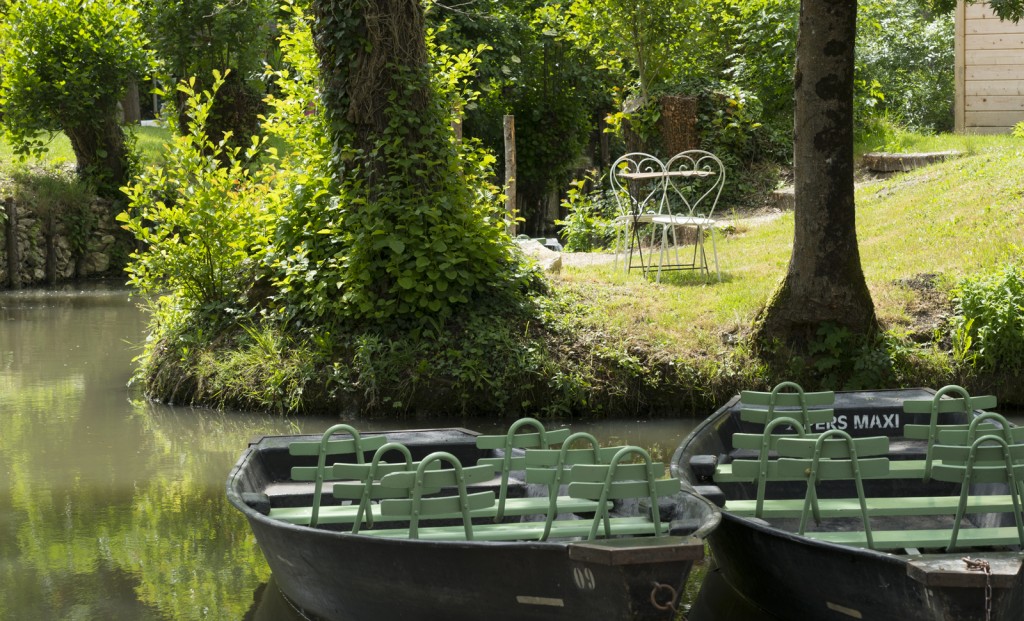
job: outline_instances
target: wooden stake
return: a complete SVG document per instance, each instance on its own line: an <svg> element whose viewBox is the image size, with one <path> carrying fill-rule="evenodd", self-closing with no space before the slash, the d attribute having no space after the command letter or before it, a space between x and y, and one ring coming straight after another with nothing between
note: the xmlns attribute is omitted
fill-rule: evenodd
<svg viewBox="0 0 1024 621"><path fill-rule="evenodd" d="M513 114L503 116L505 152L505 173L507 222L506 229L509 235L514 237L516 233L516 161L515 138L515 124Z"/></svg>
<svg viewBox="0 0 1024 621"><path fill-rule="evenodd" d="M10 288L16 290L21 288L20 266L20 262L18 250L17 219L16 203L13 199L9 199L6 204L6 219L7 255L8 279Z"/></svg>

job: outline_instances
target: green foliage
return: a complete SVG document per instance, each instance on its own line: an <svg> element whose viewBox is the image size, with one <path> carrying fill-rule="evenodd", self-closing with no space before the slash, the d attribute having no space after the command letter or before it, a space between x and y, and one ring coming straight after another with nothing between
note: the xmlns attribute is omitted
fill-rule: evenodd
<svg viewBox="0 0 1024 621"><path fill-rule="evenodd" d="M28 206L39 220L45 223L61 223L70 243L73 256L80 257L85 254L97 219L91 208L94 194L88 185L77 179L71 178L61 169L33 168L35 169L15 169L10 173L15 186L13 194L16 201L23 206ZM49 234L57 233L50 229Z"/></svg>
<svg viewBox="0 0 1024 621"><path fill-rule="evenodd" d="M845 327L830 323L823 323L812 338L807 341L807 355L786 355L778 359L787 361L786 368L780 376L795 378L799 381L831 390L855 390L886 387L892 385L895 379L894 359L900 356L899 350L903 347L898 340L888 335L867 336L855 334Z"/></svg>
<svg viewBox="0 0 1024 621"><path fill-rule="evenodd" d="M685 54L680 51L694 40L679 36L679 26L688 22L686 11L693 3L674 0L652 0L645 2L636 2L629 0L578 0L570 5L569 10L583 41L591 43L592 51L614 70L627 72L635 78L636 91L645 102L656 87L670 81L675 71L674 66ZM632 90L634 82L622 84Z"/></svg>
<svg viewBox="0 0 1024 621"><path fill-rule="evenodd" d="M750 93L762 104L764 117L761 122L781 125L787 133L791 132L793 108L793 74L795 67L795 52L797 36L799 0L749 0L738 4L738 12L735 24L737 31L734 45L728 57L729 64L726 75L744 91Z"/></svg>
<svg viewBox="0 0 1024 621"><path fill-rule="evenodd" d="M517 196L528 226L545 212L543 207L550 192L561 190L578 166L579 157L588 147L598 119L610 107L608 72L597 69L598 62L590 51L576 44L572 24L567 21L566 2L552 3L533 1L503 0L487 4L485 13L476 5L468 6L466 12L433 11L435 20L444 18L444 26L437 29L437 39L453 49L474 48L482 42L489 47L480 57L473 89L481 91L481 97L465 106L464 135L478 137L487 148L503 157L504 149L503 115L515 116L517 167Z"/></svg>
<svg viewBox="0 0 1024 621"><path fill-rule="evenodd" d="M219 87L216 101L207 121L211 125L207 130L213 140L220 140L224 132L231 131L235 137L233 144L243 147L257 130L258 116L261 110L263 65L273 40L271 33L275 3L271 0L141 0L146 27L160 62L160 70L166 82L172 85L192 77L196 77L199 90L209 89L214 70L225 75L225 83ZM183 98L170 88L168 104L180 114L181 133L187 131Z"/></svg>
<svg viewBox="0 0 1024 621"><path fill-rule="evenodd" d="M872 84L882 96L874 96L874 114L883 113L910 127L934 131L951 131L953 126L952 96L954 86L953 37L954 21L952 15L935 15L924 12L908 3L878 0L861 3L858 17L857 70L862 84Z"/></svg>
<svg viewBox="0 0 1024 621"><path fill-rule="evenodd" d="M699 113L700 126L702 127L702 143L708 145L713 152L724 153L731 159L748 164L763 154L761 146L764 141L765 132L761 131L763 115L760 99L734 85L724 84L706 93L702 99L704 104Z"/></svg>
<svg viewBox="0 0 1024 621"><path fill-rule="evenodd" d="M966 278L959 283L954 291L955 312L951 320L954 354L957 359L980 371L1018 374L1024 367L1024 268L1014 262L996 271Z"/></svg>
<svg viewBox="0 0 1024 621"><path fill-rule="evenodd" d="M297 238L285 247L316 249L305 256L323 288L312 292L292 286L295 278L279 283L299 305L311 299L321 308L333 309L330 315L390 328L435 326L468 305L520 304L524 286L530 282L530 273L513 257L497 189L489 182L493 160L474 140L455 141L451 127L452 109L463 109L473 96L465 92L466 78L482 48L457 54L436 47L422 67L409 59L417 54L415 15L405 15L411 22L396 25L392 32L401 31L412 40L400 42L408 58L382 57L386 46L397 43L386 37L374 44L367 38L379 32L361 26L366 17L338 2L320 2L313 29L322 67L345 67L326 80L323 92L324 111L330 124L336 195L297 228ZM382 66L382 74L369 76L348 69L366 64ZM352 106L365 112L353 116Z"/></svg>
<svg viewBox="0 0 1024 621"><path fill-rule="evenodd" d="M0 44L5 50L0 60L0 106L6 137L20 155L40 155L47 149L48 135L61 130L68 134L78 160L79 172L95 181L103 194L113 196L126 178L129 162L121 131L116 124L117 107L128 83L143 76L148 68L146 44L137 13L129 5L111 0L81 2L70 0L25 0L12 4L0 27Z"/></svg>
<svg viewBox="0 0 1024 621"><path fill-rule="evenodd" d="M988 4L1001 19L1017 22L1024 19L1024 3L1020 0L987 0ZM952 0L930 0L940 7L948 10ZM981 0L968 0L972 5Z"/></svg>
<svg viewBox="0 0 1024 621"><path fill-rule="evenodd" d="M590 252L609 247L615 241L616 227L614 221L617 215L617 207L608 187L606 178L597 176L596 171L591 171L586 177L572 181L561 204L568 214L564 220L556 220L555 224L562 226L561 235L565 251L570 252Z"/></svg>
<svg viewBox="0 0 1024 621"><path fill-rule="evenodd" d="M178 89L185 96L190 116L187 134L173 138L161 166L149 166L124 190L129 199L128 210L117 217L145 248L132 255L133 262L128 268L131 284L144 294L171 293L177 300L177 304L187 309L222 310L239 301L254 280L254 267L251 256L268 242L274 216L273 207L280 201L272 181L274 171L268 167L251 170L246 163L258 150L259 142L254 138L252 148L241 157L240 149L227 145L227 138L215 142L204 130L217 90L224 82L218 73L210 91L197 92L193 81L179 85Z"/></svg>

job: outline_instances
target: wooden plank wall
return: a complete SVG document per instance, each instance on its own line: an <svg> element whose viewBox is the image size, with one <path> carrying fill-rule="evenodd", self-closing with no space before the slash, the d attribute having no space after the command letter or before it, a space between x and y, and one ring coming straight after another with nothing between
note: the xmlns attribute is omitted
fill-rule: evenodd
<svg viewBox="0 0 1024 621"><path fill-rule="evenodd" d="M1008 133L1015 124L1024 120L1024 23L1001 22L991 11L986 2L969 5L960 0L956 12L955 70L956 82L955 120L957 132L982 133Z"/></svg>

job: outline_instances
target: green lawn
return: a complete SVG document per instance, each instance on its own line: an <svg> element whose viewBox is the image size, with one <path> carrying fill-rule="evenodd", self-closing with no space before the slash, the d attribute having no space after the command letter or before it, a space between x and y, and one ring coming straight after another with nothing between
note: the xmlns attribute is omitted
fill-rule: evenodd
<svg viewBox="0 0 1024 621"><path fill-rule="evenodd" d="M144 162L153 162L163 153L163 145L169 138L170 134L166 128L155 127L133 126L133 130L137 139L137 148ZM58 165L75 163L75 157L69 141L62 132L57 132L49 143L47 152L42 159L43 162ZM16 159L10 145L0 136L0 162L10 162ZM40 160L29 158L28 163L36 163Z"/></svg>
<svg viewBox="0 0 1024 621"><path fill-rule="evenodd" d="M887 327L899 330L910 326L916 293L900 281L922 274L935 274L940 288L946 287L965 275L991 268L1021 255L1021 233L1024 228L1024 169L1021 165L1024 140L1006 136L948 136L907 143L907 151L958 149L966 155L885 180L862 184L857 191L857 226L863 268L880 317ZM645 281L636 271L628 276L608 265L565 269L557 279L559 286L574 292L593 306L593 321L623 339L641 341L668 354L712 355L722 349L723 334L747 331L761 306L785 273L791 251L794 217L791 211L774 220L756 224L735 217L736 232L718 240L718 253L724 281L707 283L693 274L675 272L663 277L660 284Z"/></svg>

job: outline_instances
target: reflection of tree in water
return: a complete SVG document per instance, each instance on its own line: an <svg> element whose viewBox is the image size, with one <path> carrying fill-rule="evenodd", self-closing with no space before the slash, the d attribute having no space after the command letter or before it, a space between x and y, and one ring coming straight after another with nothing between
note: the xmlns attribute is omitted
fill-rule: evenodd
<svg viewBox="0 0 1024 621"><path fill-rule="evenodd" d="M204 420L206 415L192 415L202 423L174 428L182 420L153 416L148 407L136 407L132 416L113 415L95 419L83 414L81 404L87 392L78 379L35 381L29 386L0 373L0 465L8 477L0 491L0 580L6 595L0 599L0 618L77 619L241 619L252 603L252 592L270 574L242 516L228 504L223 492L223 479L253 430Z"/></svg>
<svg viewBox="0 0 1024 621"><path fill-rule="evenodd" d="M134 405L131 419L141 427L141 435L147 439L148 465L155 474L137 488L132 507L132 527L111 543L111 554L117 565L139 576L138 594L140 599L158 608L168 619L240 619L251 606L254 589L269 578L269 570L242 515L229 504L224 493L224 481L232 465L262 419L233 420L218 412L172 410L143 402Z"/></svg>
<svg viewBox="0 0 1024 621"><path fill-rule="evenodd" d="M48 619L159 618L135 597L133 578L106 562L105 542L111 533L131 526L126 506L130 506L131 494L123 494L119 502L106 490L95 490L88 460L78 459L73 431L84 391L80 376L45 381L26 381L18 376L0 375L0 438L0 466L6 474L7 485L0 489L0 569L0 584L4 585L5 597L0 598L0 618Z"/></svg>

